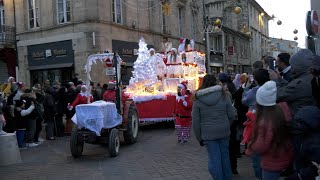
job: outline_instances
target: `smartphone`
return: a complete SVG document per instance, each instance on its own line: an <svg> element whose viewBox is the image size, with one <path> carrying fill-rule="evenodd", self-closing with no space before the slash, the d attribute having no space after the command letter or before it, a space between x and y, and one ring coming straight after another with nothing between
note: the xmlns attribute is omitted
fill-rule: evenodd
<svg viewBox="0 0 320 180"><path fill-rule="evenodd" d="M276 70L276 60L272 59L270 59L269 62L269 69L270 69L274 71Z"/></svg>

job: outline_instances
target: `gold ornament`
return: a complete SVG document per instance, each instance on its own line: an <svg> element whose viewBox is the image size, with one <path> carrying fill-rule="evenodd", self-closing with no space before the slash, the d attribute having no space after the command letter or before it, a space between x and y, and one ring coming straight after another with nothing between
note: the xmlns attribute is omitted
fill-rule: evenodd
<svg viewBox="0 0 320 180"><path fill-rule="evenodd" d="M214 32L216 32L220 30L221 29L217 26L214 26L213 29Z"/></svg>
<svg viewBox="0 0 320 180"><path fill-rule="evenodd" d="M234 11L236 14L240 14L242 12L242 8L238 6L234 8Z"/></svg>
<svg viewBox="0 0 320 180"><path fill-rule="evenodd" d="M167 16L171 14L172 8L171 4L169 3L164 3L166 4L162 5L162 11L165 16Z"/></svg>
<svg viewBox="0 0 320 180"><path fill-rule="evenodd" d="M249 28L245 25L244 25L241 30L242 33L246 33L249 32Z"/></svg>
<svg viewBox="0 0 320 180"><path fill-rule="evenodd" d="M221 26L221 22L222 23L220 19L216 19L214 22L214 25L217 26Z"/></svg>
<svg viewBox="0 0 320 180"><path fill-rule="evenodd" d="M294 36L294 40L297 41L298 39L297 35L295 38Z"/></svg>
<svg viewBox="0 0 320 180"><path fill-rule="evenodd" d="M295 34L299 33L298 32L298 30L296 29L292 32Z"/></svg>
<svg viewBox="0 0 320 180"><path fill-rule="evenodd" d="M278 20L277 23L279 25L283 24L282 23L282 21Z"/></svg>

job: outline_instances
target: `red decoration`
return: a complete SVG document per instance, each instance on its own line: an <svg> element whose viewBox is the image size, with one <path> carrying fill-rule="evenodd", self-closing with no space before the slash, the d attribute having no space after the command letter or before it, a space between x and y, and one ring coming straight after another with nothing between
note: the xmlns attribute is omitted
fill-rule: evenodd
<svg viewBox="0 0 320 180"><path fill-rule="evenodd" d="M112 67L113 65L113 61L109 58L108 57L105 61L105 66L108 67Z"/></svg>

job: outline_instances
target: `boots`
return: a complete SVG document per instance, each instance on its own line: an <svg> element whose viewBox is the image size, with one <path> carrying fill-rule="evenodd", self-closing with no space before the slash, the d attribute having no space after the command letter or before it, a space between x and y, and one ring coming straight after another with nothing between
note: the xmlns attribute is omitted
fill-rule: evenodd
<svg viewBox="0 0 320 180"><path fill-rule="evenodd" d="M70 118L66 118L65 135L66 134L71 134L72 128L72 122Z"/></svg>

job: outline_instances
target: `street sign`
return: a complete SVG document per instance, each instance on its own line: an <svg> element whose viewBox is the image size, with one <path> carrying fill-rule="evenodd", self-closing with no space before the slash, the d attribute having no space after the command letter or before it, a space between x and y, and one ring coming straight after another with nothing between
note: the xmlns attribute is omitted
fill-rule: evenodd
<svg viewBox="0 0 320 180"><path fill-rule="evenodd" d="M318 35L319 27L319 20L317 12L314 10L310 11L308 11L307 15L306 26L307 32L309 36L314 36Z"/></svg>

